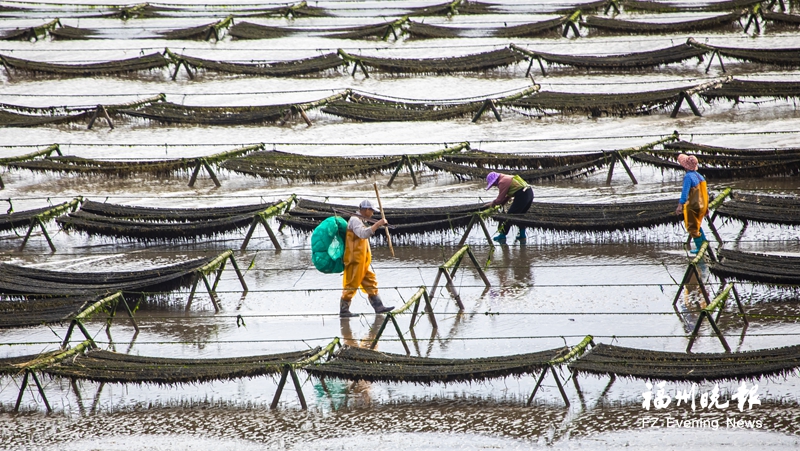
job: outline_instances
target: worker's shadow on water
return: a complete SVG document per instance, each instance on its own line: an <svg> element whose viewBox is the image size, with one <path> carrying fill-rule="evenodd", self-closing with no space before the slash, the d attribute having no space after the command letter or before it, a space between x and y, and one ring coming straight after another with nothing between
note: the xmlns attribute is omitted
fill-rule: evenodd
<svg viewBox="0 0 800 451"><path fill-rule="evenodd" d="M349 407L368 407L372 405L371 390L371 383L367 381L357 381L351 382L327 379L320 379L319 384L315 384L315 389L320 399L324 396L329 397L332 410L338 410ZM361 324L366 320L368 325L369 315L363 315L353 318L340 318L340 331L342 339L342 344L349 346L370 349L385 318L384 314L376 314L366 333L362 338L358 338L354 335L351 321Z"/></svg>

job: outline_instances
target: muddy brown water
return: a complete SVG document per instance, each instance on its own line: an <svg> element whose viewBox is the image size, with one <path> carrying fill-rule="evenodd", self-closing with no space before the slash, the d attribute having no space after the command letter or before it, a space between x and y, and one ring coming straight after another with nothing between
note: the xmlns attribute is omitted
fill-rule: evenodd
<svg viewBox="0 0 800 451"><path fill-rule="evenodd" d="M27 390L19 414L11 413L21 378L0 378L0 446L7 449L361 449L381 446L403 449L614 449L625 446L662 450L696 445L711 449L797 449L800 411L796 400L800 379L793 373L757 381L761 404L740 412L733 400L727 408L698 409L672 404L664 410L642 408L643 381L579 376L580 394L571 380L564 385L572 406L566 408L551 377L546 378L532 408L523 407L536 381L532 376L442 385L330 382L327 393L315 378L301 378L309 410L302 411L293 388L286 388L277 411L268 410L278 381L268 377L176 386L101 384L44 379L53 414L46 415L39 395ZM683 351L697 316L699 292L691 290L671 304L687 261L684 230L678 225L611 233L561 233L531 230L525 243L510 241L492 253L477 231L468 238L492 283L488 290L467 263L454 280L466 309L461 314L445 290L437 293L433 304L439 328L421 319L409 343L413 355L454 358L506 355L577 344L588 333L598 342L655 350ZM60 142L66 154L105 159L152 159L200 156L259 141L279 150L317 155L361 155L423 153L463 141L489 151L557 153L620 149L649 142L678 130L684 138L721 147L798 147L798 111L793 101L701 104L703 118L683 113L673 120L666 113L624 118L568 116L531 117L509 111L501 121L459 119L442 122L360 124L310 111L314 125L203 127L171 126L135 121L87 130L79 125L0 130L0 144L23 146ZM286 230L279 235L284 251L275 252L264 230L259 230L247 250L235 252L251 290L243 295L233 272L226 270L219 287L222 311L217 314L204 293L184 312L188 289L144 301L136 312L139 334L119 315L107 335L103 317L87 325L103 348L146 356L211 358L275 353L326 344L335 336L354 346L369 346L382 321L359 294L352 307L361 317L341 321L336 314L341 278L316 272L310 264L309 237ZM491 200L480 182L461 183L448 175L421 171L419 187L403 172L391 189L384 187L389 175L329 184L250 178L221 170L222 188L202 176L194 188L186 187L188 173L162 179L93 177L11 171L0 173L7 187L1 194L18 211L81 196L97 201L160 207L208 207L272 201L292 195L355 205L363 198L375 199L371 182L378 181L384 206L449 205ZM526 87L525 64L482 75L353 78L347 73L279 80L206 74L193 82L182 76L172 83L165 71L142 77L68 79L0 77L2 102L27 105L94 104L166 92L169 100L201 105L248 105L313 100L345 87L421 100L481 96ZM115 59L166 46L192 55L222 59L294 59L345 46L352 53L429 57L472 53L508 44L505 40L482 38L376 43L305 37L259 41L185 42L139 39L142 29L164 27L165 20L128 21L115 40L21 43L3 42L2 49L19 57L69 61ZM195 242L148 244L61 232L50 226L58 251L51 254L42 235L36 233L24 252L18 252L19 236L0 235L2 262L80 272L146 268L239 248L243 232ZM734 351L800 344L800 313L796 291L740 284L751 323L748 329L729 307L719 325ZM590 203L678 199L682 174L632 164L639 185L633 185L618 165L609 187L604 168L586 177L535 183L536 201ZM386 304L399 306L421 285L431 286L438 267L455 252L459 235L436 233L397 242L393 259L382 242L374 242L374 266ZM707 76L694 61L631 74L586 73L561 69L545 77L533 74L545 89L576 92L660 89L723 75L715 63ZM651 50L684 41L685 36L589 37L579 40L527 39L520 43L555 53L594 54ZM751 225L736 241L742 224L717 222L727 247L749 251L800 255L800 236L795 228ZM0 331L0 356L24 355L55 348L67 327L55 326ZM695 34L694 38L722 45L800 47L800 34L784 30L751 38L735 32ZM797 177L709 182L712 192L726 188L797 195ZM726 61L726 68L740 78L796 81L800 72ZM719 352L723 349L706 324L694 346L695 352ZM499 23L495 16L430 20L464 26ZM405 352L391 327L376 347L383 352ZM723 399L728 401L741 384L734 381L717 384ZM321 27L344 19L302 19L304 25ZM666 383L666 394L690 389L692 384ZM205 19L174 19L168 26L198 25ZM24 154L32 149L2 147L0 156ZM80 26L108 26L112 21L82 19ZM374 18L348 18L348 25L374 22ZM265 19L258 23L288 26L289 21ZM697 393L710 393L716 384L700 384ZM514 20L533 21L546 17L519 15ZM401 326L408 337L408 317L400 317ZM704 269L715 290L716 280Z"/></svg>

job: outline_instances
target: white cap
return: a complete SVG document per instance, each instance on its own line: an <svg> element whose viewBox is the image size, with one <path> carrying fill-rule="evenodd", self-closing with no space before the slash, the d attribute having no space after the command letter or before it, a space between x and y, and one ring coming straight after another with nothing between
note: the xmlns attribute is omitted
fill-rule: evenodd
<svg viewBox="0 0 800 451"><path fill-rule="evenodd" d="M370 209L376 212L379 212L378 208L374 207L370 200L363 200L359 205L359 209Z"/></svg>

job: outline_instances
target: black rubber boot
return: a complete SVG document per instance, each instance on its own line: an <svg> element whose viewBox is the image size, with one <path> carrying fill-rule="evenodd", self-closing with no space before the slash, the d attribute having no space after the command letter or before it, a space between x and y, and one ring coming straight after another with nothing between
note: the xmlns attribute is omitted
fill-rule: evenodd
<svg viewBox="0 0 800 451"><path fill-rule="evenodd" d="M376 314L384 313L392 311L394 309L393 305L388 307L383 305L382 301L378 295L369 295L369 301L374 310Z"/></svg>
<svg viewBox="0 0 800 451"><path fill-rule="evenodd" d="M343 299L344 298L340 299L340 311L339 316L343 318L347 318L359 316L357 315L359 314L351 313L349 309L351 302L351 300Z"/></svg>

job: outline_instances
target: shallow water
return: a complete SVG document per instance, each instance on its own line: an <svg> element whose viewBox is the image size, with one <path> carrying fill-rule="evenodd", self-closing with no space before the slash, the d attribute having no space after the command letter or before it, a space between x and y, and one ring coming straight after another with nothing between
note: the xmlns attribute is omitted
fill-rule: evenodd
<svg viewBox="0 0 800 451"><path fill-rule="evenodd" d="M54 414L46 416L39 395L27 390L20 415L12 413L20 378L0 378L0 446L9 449L361 449L378 445L403 449L528 449L533 447L611 449L626 446L665 450L694 445L710 449L796 449L800 412L796 399L800 380L794 373L758 381L762 404L740 413L736 407L692 411L683 407L646 411L641 407L644 382L579 376L580 393L571 380L565 386L572 407L566 408L551 377L546 378L532 408L523 407L536 382L533 376L433 386L379 383L328 383L328 394L315 379L301 379L309 410L303 412L292 387L286 388L277 412L268 409L278 381L268 377L170 387L44 380ZM655 350L683 351L697 316L699 294L691 290L672 308L677 283L686 267L685 234L681 226L663 226L648 230L608 233L530 233L527 242L498 247L493 254L477 231L468 238L492 285L486 289L472 267L465 263L455 280L466 309L460 314L445 290L435 294L436 330L423 317L408 341L413 355L454 358L506 355L577 344L588 333L598 342ZM747 148L798 147L798 109L791 100L760 103L699 103L704 117L690 116L686 107L676 120L663 113L629 118L535 117L504 111L502 123L493 120L367 124L351 122L311 111L313 125L205 127L171 126L135 121L87 130L81 125L0 130L0 142L5 147L61 143L64 154L107 159L160 159L205 155L261 141L267 148L316 155L365 155L423 153L464 141L487 151L553 153L622 149L647 143L678 130L684 139L714 145ZM265 232L259 229L247 250L235 253L251 290L244 295L233 272L226 271L220 283L221 312L216 315L208 295L200 294L186 313L187 289L142 303L136 313L138 335L124 315L117 315L108 335L101 317L86 326L103 348L149 356L209 358L266 354L323 345L336 336L351 345L369 346L381 323L360 295L352 306L361 317L341 321L336 314L341 278L316 272L311 266L308 237L286 231L278 236L284 249L276 253ZM491 96L529 86L524 64L482 75L403 77L341 73L297 79L243 78L206 74L191 82L183 73L172 83L166 70L140 78L54 79L9 79L0 71L0 102L25 105L88 105L126 101L164 92L171 101L196 105L251 105L314 100L345 88L413 99L456 99ZM374 196L372 181L380 183L383 205L403 207L464 204L492 199L479 182L459 183L448 175L422 172L417 188L405 172L387 189L388 175L327 185L257 179L220 170L221 188L202 175L194 189L187 187L188 173L165 179L85 177L15 171L1 173L7 188L1 194L18 211L81 196L97 201L160 207L206 207L274 201L291 195L353 204ZM313 37L210 43L133 38L161 29L208 23L204 18L129 20L112 40L23 43L3 42L0 51L22 58L73 61L116 59L164 49L224 60L280 60L302 58L341 48L366 55L430 57L473 53L508 45L508 40L481 38L373 43ZM51 253L43 237L36 233L24 252L17 251L18 235L0 235L3 262L70 271L101 271L151 267L240 247L242 234L234 233L198 242L145 244L59 232L53 224L47 226L59 251ZM747 329L730 306L719 324L734 351L800 344L797 293L742 284L739 288L752 322ZM592 203L678 198L682 174L632 164L636 186L618 166L609 187L604 169L582 178L536 183L538 201ZM386 304L399 306L421 285L431 286L436 270L456 249L459 235L434 234L396 242L396 259L380 241L373 243L374 265ZM551 68L546 77L532 73L543 89L573 92L641 91L693 84L724 75L715 62L708 73L693 61L633 74L591 73ZM651 50L683 42L688 36L590 36L580 39L523 39L515 43L553 53L600 54ZM795 229L753 225L734 243L742 224L716 222L731 249L800 255L800 236ZM54 326L0 331L0 356L23 355L56 348L66 328ZM693 34L697 40L731 46L800 47L800 33L766 31L756 38L733 32ZM797 195L798 177L710 182L712 192L725 187ZM738 78L796 80L800 72L726 61L726 68ZM426 21L457 26L495 26L502 21L523 22L552 17L546 15L466 16ZM273 25L314 27L375 23L374 17L252 21ZM718 353L723 349L706 324L692 350ZM377 345L380 351L404 353L398 334L389 328ZM112 27L114 20L83 19L65 24ZM730 428L728 419L761 421L761 427ZM668 418L698 420L700 428L677 428ZM0 156L21 155L33 148L0 147ZM702 15L631 15L641 21ZM739 386L737 382L718 384L726 400ZM687 384L666 383L667 393L690 388ZM38 19L10 21L19 26L41 23ZM710 392L715 384L701 384L699 392ZM399 320L409 338L407 315ZM542 1L542 9L560 2Z"/></svg>

